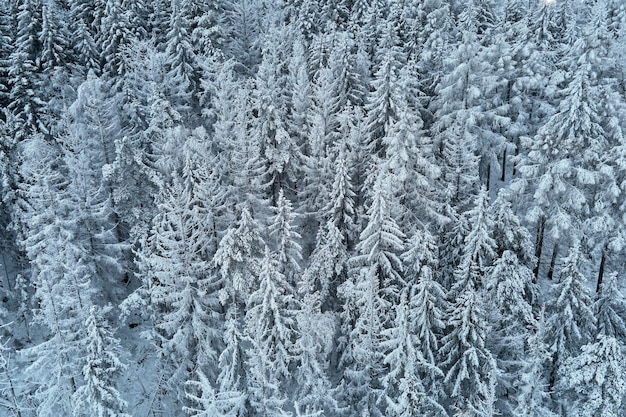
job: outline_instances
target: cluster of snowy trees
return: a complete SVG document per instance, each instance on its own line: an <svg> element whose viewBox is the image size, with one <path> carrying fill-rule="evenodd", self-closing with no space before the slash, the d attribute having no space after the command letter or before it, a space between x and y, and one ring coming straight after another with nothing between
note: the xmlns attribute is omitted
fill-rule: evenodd
<svg viewBox="0 0 626 417"><path fill-rule="evenodd" d="M626 300L623 294L626 245L626 4L617 0L9 0L0 3L0 206L2 273L0 328L0 414L10 416L404 417L419 416L618 416L626 414Z"/></svg>

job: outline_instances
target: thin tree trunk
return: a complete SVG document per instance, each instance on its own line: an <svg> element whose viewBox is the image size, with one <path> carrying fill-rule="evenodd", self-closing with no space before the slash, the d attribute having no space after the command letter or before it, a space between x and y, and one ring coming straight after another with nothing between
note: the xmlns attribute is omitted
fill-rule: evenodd
<svg viewBox="0 0 626 417"><path fill-rule="evenodd" d="M596 291L598 294L600 291L603 280L603 277L605 269L606 255L607 248L605 246L602 251L602 254L599 269L597 282Z"/></svg>
<svg viewBox="0 0 626 417"><path fill-rule="evenodd" d="M534 281L536 284L538 277L540 268L542 251L543 244L544 240L545 226L546 221L545 216L542 216L539 224L535 250L536 264L534 270L534 274L535 276Z"/></svg>
<svg viewBox="0 0 626 417"><path fill-rule="evenodd" d="M548 279L551 280L553 279L555 266L556 260L558 253L558 243L555 243L552 254L549 271L548 272Z"/></svg>
<svg viewBox="0 0 626 417"><path fill-rule="evenodd" d="M488 192L490 189L491 170L491 162L489 162L487 166L487 172L486 177L487 175L486 182L486 188Z"/></svg>
<svg viewBox="0 0 626 417"><path fill-rule="evenodd" d="M507 154L507 150L506 145L503 151L502 163L502 167L501 180L503 183L506 179L506 170Z"/></svg>

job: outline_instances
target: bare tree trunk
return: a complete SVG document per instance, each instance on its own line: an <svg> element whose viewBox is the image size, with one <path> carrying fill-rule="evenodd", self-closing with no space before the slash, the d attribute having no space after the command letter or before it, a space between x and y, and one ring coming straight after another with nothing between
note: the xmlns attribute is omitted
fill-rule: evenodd
<svg viewBox="0 0 626 417"><path fill-rule="evenodd" d="M534 269L534 274L535 276L534 281L536 284L538 277L540 268L543 243L544 242L545 224L546 221L545 216L542 216L539 224L536 242L535 251L535 256L537 260L536 265Z"/></svg>
<svg viewBox="0 0 626 417"><path fill-rule="evenodd" d="M553 279L555 266L557 256L559 247L558 248L558 243L555 243L552 254L549 271L548 272L548 279L551 280Z"/></svg>
<svg viewBox="0 0 626 417"><path fill-rule="evenodd" d="M603 281L603 277L605 269L606 255L606 253L607 249L606 244L602 251L597 281L596 292L599 293L601 289L601 286Z"/></svg>
<svg viewBox="0 0 626 417"><path fill-rule="evenodd" d="M506 179L506 171L507 153L507 149L505 145L503 152L502 161L502 167L501 180L503 183Z"/></svg>

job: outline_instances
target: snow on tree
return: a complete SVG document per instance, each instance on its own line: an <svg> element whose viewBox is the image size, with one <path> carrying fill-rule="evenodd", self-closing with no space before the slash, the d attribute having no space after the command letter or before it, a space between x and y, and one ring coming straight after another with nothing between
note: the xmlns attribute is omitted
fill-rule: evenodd
<svg viewBox="0 0 626 417"><path fill-rule="evenodd" d="M297 307L294 290L278 268L278 262L267 246L261 263L257 287L251 294L247 304L246 321L246 330L251 346L247 353L249 400L252 408L260 415L284 415L288 379L290 375L290 367L294 360L293 345L297 333L295 316Z"/></svg>
<svg viewBox="0 0 626 417"><path fill-rule="evenodd" d="M384 351L381 345L381 333L390 319L387 312L398 298L398 287L401 282L403 267L400 255L404 247L404 235L397 225L393 217L393 198L391 194L390 175L383 169L379 170L372 190L371 203L367 213L368 222L355 249L357 254L350 259L350 263L353 268L348 280L340 286L339 293L344 301L343 320L345 343L345 349L342 353L341 362L345 368L343 372L343 403L352 406L352 411L357 415L368 413L373 416L378 416L384 413L383 392L380 379L383 371L381 361Z"/></svg>
<svg viewBox="0 0 626 417"><path fill-rule="evenodd" d="M564 406L568 413L572 413L581 416L617 416L621 414L621 404L626 388L624 373L623 343L611 336L600 334L595 342L582 346L580 354L566 359L559 371L560 381L557 388L573 393L572 397L564 395L567 400Z"/></svg>
<svg viewBox="0 0 626 417"><path fill-rule="evenodd" d="M282 67L289 65L283 59L282 52L276 46L285 34L283 30L274 28L270 32L263 51L263 57L255 83L254 96L254 107L256 115L252 123L252 136L259 146L259 155L263 170L263 186L267 189L267 193L271 203L276 205L280 188L290 190L299 176L298 173L301 168L301 155L294 138L289 135L285 116L286 112L285 103L287 96L285 89L287 78ZM276 44L269 41L274 39Z"/></svg>
<svg viewBox="0 0 626 417"><path fill-rule="evenodd" d="M301 238L300 234L296 231L294 222L296 216L293 212L291 202L285 197L282 188L278 196L277 206L272 208L275 214L273 221L269 227L269 236L273 239L275 247L274 251L277 256L277 260L279 264L279 268L288 280L291 285L295 287L297 277L301 269L300 265L302 261L302 247L298 242Z"/></svg>
<svg viewBox="0 0 626 417"><path fill-rule="evenodd" d="M444 416L448 414L438 401L437 392L430 387L425 386L424 382L435 384L434 378L422 379L421 375L428 375L443 379L443 372L427 358L423 356L420 346L420 336L413 332L413 307L409 305L407 290L401 294L400 304L396 308L395 323L383 331L383 340L381 344L385 350L385 356L383 362L388 366L381 380L386 391L387 415L402 417L409 417L423 415Z"/></svg>
<svg viewBox="0 0 626 417"><path fill-rule="evenodd" d="M298 382L294 395L295 401L306 415L331 414L337 409L337 404L332 394L332 384L329 375L329 359L334 347L333 338L335 334L335 319L330 312L322 312L319 293L313 287L305 284L300 291L302 300L301 307L296 314L298 333L293 348L297 368L293 380Z"/></svg>
<svg viewBox="0 0 626 417"><path fill-rule="evenodd" d="M438 272L438 252L436 243L432 234L427 231L418 230L408 241L406 245L407 250L402 255L402 259L405 265L405 285L409 292L409 319L418 341L416 348L428 366L424 369L424 373L420 374L428 390L438 396L442 394L441 379L437 371L439 363L438 353L441 343L441 336L445 327L445 315L448 306L446 300L445 291L435 277Z"/></svg>
<svg viewBox="0 0 626 417"><path fill-rule="evenodd" d="M214 263L224 281L224 287L221 291L220 297L223 303L230 298L234 305L245 305L256 284L259 275L261 262L263 255L263 248L265 244L261 237L260 226L252 216L250 210L246 207L241 212L238 222L229 229L219 243L217 250L213 258Z"/></svg>
<svg viewBox="0 0 626 417"><path fill-rule="evenodd" d="M464 245L459 264L455 272L455 283L452 289L452 295L457 291L462 291L470 282L475 290L480 291L485 287L488 273L491 269L491 265L495 255L496 243L492 236L494 224L493 219L489 210L489 196L487 190L483 187L476 198L474 207L465 214L467 218L467 223L470 228L464 239Z"/></svg>
<svg viewBox="0 0 626 417"><path fill-rule="evenodd" d="M193 417L235 417L242 416L245 411L241 404L246 400L244 396L237 392L228 391L222 392L216 392L207 376L198 369L197 374L198 380L188 381L186 386L187 398L193 402L193 405L184 407L183 410Z"/></svg>
<svg viewBox="0 0 626 417"><path fill-rule="evenodd" d="M165 52L167 59L168 72L164 81L166 93L173 105L182 113L187 113L194 109L200 76L195 54L191 44L191 24L192 2L185 0L178 2L172 2L172 16L166 38L166 47Z"/></svg>
<svg viewBox="0 0 626 417"><path fill-rule="evenodd" d="M85 324L86 330L85 340L87 356L82 370L85 383L75 392L76 402L73 416L124 417L130 416L125 411L129 406L123 398L116 386L116 380L124 371L126 367L120 359L121 346L119 340L114 337L105 315L110 311L110 307L100 308L93 305L89 311L89 315Z"/></svg>
<svg viewBox="0 0 626 417"><path fill-rule="evenodd" d="M8 75L11 88L9 96L10 101L8 107L18 119L20 128L15 132L20 138L36 131L47 133L46 129L39 119L44 103L38 94L40 87L38 80L38 60L37 53L41 48L38 38L41 28L40 3L35 0L23 0L18 3L16 36L13 50L9 58L10 62Z"/></svg>
<svg viewBox="0 0 626 417"><path fill-rule="evenodd" d="M125 46L129 45L133 35L130 27L129 16L125 7L121 0L106 0L103 14L100 22L100 26L96 43L101 54L101 60L103 67L103 73L108 74L113 80L120 81L117 78L123 75L126 71L126 64L122 58L122 51Z"/></svg>
<svg viewBox="0 0 626 417"><path fill-rule="evenodd" d="M582 272L583 255L579 243L574 243L567 256L563 259L559 274L559 281L553 285L550 291L550 297L547 302L547 314L548 333L547 338L552 354L552 362L550 368L550 390L555 386L557 376L567 359L576 356L582 346L592 342L596 329L596 318L594 314L592 294L586 284L586 278Z"/></svg>
<svg viewBox="0 0 626 417"><path fill-rule="evenodd" d="M528 293L535 294L536 290L533 286L533 274L529 268L520 263L515 253L506 250L496 261L487 279L486 287L488 296L494 302L495 307L490 314L490 320L492 324L491 335L487 344L491 353L497 361L499 370L497 391L499 399L497 407L501 412L509 414L516 408L515 399L517 395L516 389L519 385L518 379L523 375L520 371L526 359L527 342L531 335L531 329L536 328L536 321Z"/></svg>
<svg viewBox="0 0 626 417"><path fill-rule="evenodd" d="M151 309L154 328L154 340L161 352L166 363L174 367L172 374L174 384L184 380L195 367L207 363L216 357L217 324L214 311L217 307L216 278L210 264L212 243L211 220L211 207L207 207L207 194L201 187L210 187L211 178L175 179L173 186L164 191L158 206L160 211L155 219L152 231L138 257L143 286L136 295L145 298L144 303Z"/></svg>
<svg viewBox="0 0 626 417"><path fill-rule="evenodd" d="M486 345L490 327L487 321L487 311L485 310L483 293L476 289L474 281L468 281L462 290L451 302L447 323L451 330L442 339L441 355L444 359L441 365L445 372L444 385L451 401L450 409L457 415L470 416L494 416L494 409L497 369L496 362Z"/></svg>
<svg viewBox="0 0 626 417"><path fill-rule="evenodd" d="M616 273L611 273L602 284L595 303L595 313L597 320L597 325L598 333L613 337L619 340L626 340L626 299L618 286L618 278Z"/></svg>
<svg viewBox="0 0 626 417"><path fill-rule="evenodd" d="M39 65L43 72L49 74L57 67L61 67L68 64L71 58L68 53L70 49L70 36L68 32L67 23L64 11L60 5L54 0L47 0L42 3L42 14L41 31L39 34L39 40L41 47L39 54Z"/></svg>
<svg viewBox="0 0 626 417"><path fill-rule="evenodd" d="M228 310L224 319L223 336L223 343L224 347L218 358L219 372L216 378L217 394L217 398L223 395L228 399L231 406L233 406L228 408L237 416L245 415L247 410L247 402L248 396L245 370L246 368L244 346L244 341L245 337L240 329L242 328L241 322L242 318L236 306L231 306ZM206 383L209 383L208 378L206 382L202 379L208 377L199 375L199 382L202 386L203 397L201 395L204 411L208 411L208 406L220 400L213 400L212 394L213 386L206 387ZM208 394L210 403L206 404L204 399ZM207 389L207 393L203 392Z"/></svg>
<svg viewBox="0 0 626 417"><path fill-rule="evenodd" d="M556 417L556 414L550 408L552 403L548 389L549 384L545 370L551 359L551 354L550 349L545 340L547 330L543 310L539 316L527 342L526 355L526 360L522 362L522 366L519 372L519 378L514 386L517 394L515 400L517 404L514 411L517 415L525 417Z"/></svg>

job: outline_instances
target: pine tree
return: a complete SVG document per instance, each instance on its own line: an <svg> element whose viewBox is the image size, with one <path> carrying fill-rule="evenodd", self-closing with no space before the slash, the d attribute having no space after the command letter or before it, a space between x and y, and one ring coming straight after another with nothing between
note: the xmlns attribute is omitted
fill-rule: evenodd
<svg viewBox="0 0 626 417"><path fill-rule="evenodd" d="M252 345L248 352L248 385L251 407L260 415L281 415L285 413L286 389L285 384L289 375L290 366L294 359L293 354L293 345L296 334L296 326L295 313L297 308L293 288L287 281L284 275L279 271L277 261L266 246L264 258L261 263L257 289L251 294L247 304L246 321L246 327L248 336Z"/></svg>
<svg viewBox="0 0 626 417"><path fill-rule="evenodd" d="M439 403L437 398L429 388L424 386L421 374L443 377L443 372L424 357L419 346L419 338L412 330L413 324L406 290L401 296L400 304L396 308L395 321L392 326L384 330L382 346L387 350L384 361L388 368L382 378L382 383L386 390L387 412L389 416L408 417L423 415L443 416L447 415L446 411ZM425 381L433 383L432 378Z"/></svg>
<svg viewBox="0 0 626 417"><path fill-rule="evenodd" d="M452 402L451 408L456 414L471 416L494 416L494 409L497 365L495 360L487 348L486 344L489 328L483 298L475 288L473 282L468 282L464 289L451 302L448 323L452 330L443 338L441 351L445 359L441 365L445 370L444 383L448 394Z"/></svg>
<svg viewBox="0 0 626 417"><path fill-rule="evenodd" d="M44 74L50 74L55 68L64 66L68 64L70 59L68 52L70 49L70 43L68 29L65 25L67 24L64 11L61 7L55 0L46 0L42 5L41 17L42 15L41 30L39 34L39 42L41 46L41 50L39 53L39 66L42 70Z"/></svg>
<svg viewBox="0 0 626 417"><path fill-rule="evenodd" d="M448 307L444 290L436 278L438 271L437 247L433 236L427 231L417 230L407 243L407 251L401 255L405 266L405 286L409 291L409 319L418 341L416 348L427 365L419 375L424 382L427 392L436 398L441 398L443 388L441 382L443 375L438 371L440 363L438 352L441 346L441 336L445 327L445 314Z"/></svg>
<svg viewBox="0 0 626 417"><path fill-rule="evenodd" d="M556 414L550 408L551 402L550 393L548 390L549 383L545 372L546 366L551 360L551 352L545 340L547 331L544 318L544 313L542 310L536 322L536 326L532 331L531 335L527 342L527 359L523 362L522 367L519 372L519 378L515 387L517 392L515 414L525 417L556 417Z"/></svg>
<svg viewBox="0 0 626 417"><path fill-rule="evenodd" d="M195 94L198 90L199 78L199 72L196 61L196 57L191 44L191 23L190 18L192 6L192 1L172 2L172 16L166 38L166 53L168 70L165 81L166 85L166 94L174 106L183 114L195 109Z"/></svg>
<svg viewBox="0 0 626 417"><path fill-rule="evenodd" d="M18 7L16 38L14 44L14 49L10 55L9 82L11 86L9 109L17 118L19 125L17 132L18 137L23 137L36 131L46 133L46 129L40 120L41 109L44 104L38 96L39 91L38 76L38 52L41 48L38 38L41 28L40 3L35 0L24 0L19 2Z"/></svg>
<svg viewBox="0 0 626 417"><path fill-rule="evenodd" d="M616 338L618 340L623 340L626 335L626 299L618 286L617 274L613 273L608 276L601 286L600 290L595 303L595 314L597 318L597 327L599 333Z"/></svg>
<svg viewBox="0 0 626 417"><path fill-rule="evenodd" d="M278 197L277 206L273 208L275 215L272 223L269 227L269 235L274 241L276 253L280 271L284 274L290 284L295 287L296 280L301 270L300 265L302 261L302 247L298 242L301 238L300 234L296 231L294 221L296 216L293 212L291 202L285 197L282 188Z"/></svg>
<svg viewBox="0 0 626 417"><path fill-rule="evenodd" d="M564 407L570 412L582 416L618 416L621 412L621 405L623 396L626 391L626 382L624 378L623 350L623 344L613 337L606 335L599 335L596 341L582 346L580 354L565 360L562 367L559 371L561 378L560 388L564 390L573 391L574 395Z"/></svg>
<svg viewBox="0 0 626 417"><path fill-rule="evenodd" d="M126 417L127 402L123 400L121 394L116 387L116 378L124 372L125 366L119 357L121 347L118 339L114 338L106 318L104 316L110 308L101 309L93 305L90 309L88 318L85 324L86 330L86 337L84 342L87 346L87 357L82 371L85 382L76 392L76 407L73 415L78 416Z"/></svg>
<svg viewBox="0 0 626 417"><path fill-rule="evenodd" d="M521 371L526 360L535 360L526 356L527 342L531 336L531 329L536 328L536 322L533 312L533 308L529 301L528 293L535 294L536 290L532 284L533 276L532 271L527 267L521 264L515 254L506 250L495 262L487 281L487 293L490 299L494 301L495 307L490 315L490 321L493 325L487 346L497 362L499 370L497 392L498 398L497 409L509 416L516 407L517 390L520 385L519 378L523 375Z"/></svg>
<svg viewBox="0 0 626 417"><path fill-rule="evenodd" d="M302 409L306 415L314 415L322 413L333 413L337 408L337 404L332 395L332 387L329 375L329 360L334 346L332 337L335 333L335 320L331 313L322 313L319 294L313 287L305 284L300 291L303 300L296 316L298 332L293 348L297 365L297 369L294 380L298 387L294 395L295 401Z"/></svg>
<svg viewBox="0 0 626 417"><path fill-rule="evenodd" d="M165 365L172 368L169 382L180 389L180 383L188 379L193 369L216 359L217 326L215 309L218 301L216 296L217 280L209 263L212 233L211 207L207 207L207 197L211 193L206 188L210 187L211 178L188 178L176 179L170 189L165 189L159 205L159 215L155 218L152 232L137 256L143 285L134 297L142 297L145 308L151 311L154 328L153 338L163 356ZM198 167L188 167L192 170Z"/></svg>
<svg viewBox="0 0 626 417"><path fill-rule="evenodd" d="M566 258L562 262L559 281L552 286L549 300L547 304L549 334L548 340L553 357L550 372L550 390L554 387L557 380L557 374L567 359L576 355L582 346L592 342L596 329L596 320L593 310L593 304L591 292L585 284L587 280L581 271L583 258L580 245L576 243L570 250Z"/></svg>
<svg viewBox="0 0 626 417"><path fill-rule="evenodd" d="M240 393L234 392L216 392L207 376L201 371L196 372L199 379L187 382L187 397L193 402L192 406L182 408L191 416L196 417L237 417L242 415L243 411L241 405L244 398Z"/></svg>

